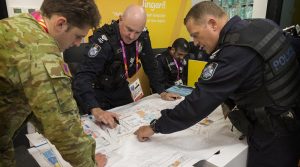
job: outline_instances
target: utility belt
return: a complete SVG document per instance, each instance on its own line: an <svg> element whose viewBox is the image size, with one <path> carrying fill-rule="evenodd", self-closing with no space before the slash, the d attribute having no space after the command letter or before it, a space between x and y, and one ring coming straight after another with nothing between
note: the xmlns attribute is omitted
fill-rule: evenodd
<svg viewBox="0 0 300 167"><path fill-rule="evenodd" d="M234 127L245 135L248 136L253 129L256 123L257 124L264 129L264 131L271 133L281 133L281 132L285 133L289 133L299 131L300 127L300 121L298 117L296 116L295 111L291 109L282 113L278 115L272 115L265 110L264 107L254 109L254 110L250 115L248 114L243 110L238 108L239 107L234 107L230 113L229 112L228 116Z"/></svg>

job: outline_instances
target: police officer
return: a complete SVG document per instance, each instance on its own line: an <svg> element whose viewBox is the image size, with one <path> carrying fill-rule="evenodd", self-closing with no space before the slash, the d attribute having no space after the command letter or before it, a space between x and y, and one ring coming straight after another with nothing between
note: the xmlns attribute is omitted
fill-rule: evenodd
<svg viewBox="0 0 300 167"><path fill-rule="evenodd" d="M161 79L164 84L164 88L166 89L174 85L181 85L186 84L187 80L187 76L184 73L185 66L187 65L187 61L183 58L188 54L189 50L189 46L187 41L183 38L178 38L173 42L172 47L168 47L167 50L160 54L156 55L156 59L158 63L158 69L161 74L162 72Z"/></svg>
<svg viewBox="0 0 300 167"><path fill-rule="evenodd" d="M117 114L110 112L106 112L105 110L132 102L131 93L128 87L128 83L126 79L131 77L139 70L143 67L150 80L150 84L153 90L154 91L160 94L163 99L170 100L176 99L179 95L164 92L164 87L160 82L158 77L159 75L153 54L149 37L148 32L145 28L146 18L145 10L141 6L135 5L130 5L124 12L118 21L114 21L109 25L105 25L94 32L94 35L90 37L90 45L86 51L86 60L81 66L74 78L73 87L74 95L83 112L93 114L96 120L107 125L112 128L116 126Z"/></svg>
<svg viewBox="0 0 300 167"><path fill-rule="evenodd" d="M35 12L31 14L23 14L0 21L0 131L0 166L15 166L13 143L13 139L19 129L27 120L31 120L44 136L54 144L61 154L63 158L73 166L82 167L94 167L96 163L100 166L104 166L106 162L106 156L99 154L95 155L95 141L83 133L76 103L72 97L70 79L70 73L67 65L62 61L61 52L70 47L75 45L79 45L82 39L88 32L90 28L98 26L100 17L97 7L93 0L61 0L57 1L49 0L44 0L41 7L41 12Z"/></svg>
<svg viewBox="0 0 300 167"><path fill-rule="evenodd" d="M182 130L188 128L207 116L219 105L224 101L229 98L234 101L238 110L234 109L232 113L239 128L246 132L249 144L247 166L260 167L270 166L274 167L291 166L297 166L299 149L299 129L297 117L293 108L295 104L296 98L299 94L299 72L299 67L294 50L280 28L271 21L266 19L246 20L241 20L237 15L229 20L227 15L222 9L212 2L208 1L203 1L192 7L185 18L184 22L188 31L193 38L195 43L203 47L210 55L210 59L196 85L195 90L173 109L166 109L161 112L162 116L159 119L151 121L150 125L140 127L135 133L140 141L145 141L155 133L161 133L166 134Z"/></svg>

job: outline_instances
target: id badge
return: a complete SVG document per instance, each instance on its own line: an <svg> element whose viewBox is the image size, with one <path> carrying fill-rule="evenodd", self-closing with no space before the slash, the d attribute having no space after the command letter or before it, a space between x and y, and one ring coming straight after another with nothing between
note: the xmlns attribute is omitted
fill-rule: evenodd
<svg viewBox="0 0 300 167"><path fill-rule="evenodd" d="M129 90L130 90L133 101L136 101L142 98L144 95L141 85L140 81L141 80L137 79L135 81L130 84L129 85Z"/></svg>
<svg viewBox="0 0 300 167"><path fill-rule="evenodd" d="M180 79L176 81L175 80L175 85L183 85L183 81Z"/></svg>

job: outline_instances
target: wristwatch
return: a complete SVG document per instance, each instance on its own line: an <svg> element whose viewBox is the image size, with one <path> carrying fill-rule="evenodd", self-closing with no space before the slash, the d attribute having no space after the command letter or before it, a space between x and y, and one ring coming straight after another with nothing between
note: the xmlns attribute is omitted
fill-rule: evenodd
<svg viewBox="0 0 300 167"><path fill-rule="evenodd" d="M150 123L150 128L155 132L153 133L158 133L158 128L157 130L156 123L157 119L153 119Z"/></svg>

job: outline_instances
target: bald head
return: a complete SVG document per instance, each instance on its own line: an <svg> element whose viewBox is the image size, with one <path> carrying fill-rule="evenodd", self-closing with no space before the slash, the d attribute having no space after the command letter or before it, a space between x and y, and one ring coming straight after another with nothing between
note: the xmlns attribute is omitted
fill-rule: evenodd
<svg viewBox="0 0 300 167"><path fill-rule="evenodd" d="M146 23L146 14L145 10L142 6L136 5L131 5L127 7L124 12L123 15L120 16L119 20L119 24L120 34L123 41L124 42L127 44L129 44L137 40L140 35L145 27Z"/></svg>
<svg viewBox="0 0 300 167"><path fill-rule="evenodd" d="M142 25L145 26L146 22L146 14L145 10L142 6L136 5L131 5L127 7L124 12L122 16L124 20L130 19L136 22L138 22Z"/></svg>

